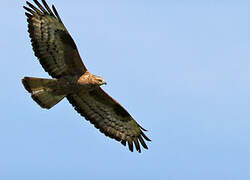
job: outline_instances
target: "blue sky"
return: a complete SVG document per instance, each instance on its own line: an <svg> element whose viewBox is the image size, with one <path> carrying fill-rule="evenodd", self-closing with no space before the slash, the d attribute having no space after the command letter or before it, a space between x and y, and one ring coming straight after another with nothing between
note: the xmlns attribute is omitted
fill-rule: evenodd
<svg viewBox="0 0 250 180"><path fill-rule="evenodd" d="M1 1L1 47L0 73L2 80L1 96L0 147L0 179L10 180L15 179L35 180L101 179L156 179L181 180L185 179L200 180L235 179L248 180L250 176L250 61L250 1L206 0L202 1L186 0L169 1L128 1L74 0L70 1L60 0L47 0L48 4L55 4L64 23L74 39L86 66L93 73L104 77L109 84L103 88L124 106L140 124L148 130L147 134L153 141L148 143L149 149L140 154L136 152L132 153L115 141L104 136L82 117L76 113L65 99L48 112L35 104L20 83L23 76L48 77L34 56L28 35L26 19L22 7L26 1Z"/></svg>

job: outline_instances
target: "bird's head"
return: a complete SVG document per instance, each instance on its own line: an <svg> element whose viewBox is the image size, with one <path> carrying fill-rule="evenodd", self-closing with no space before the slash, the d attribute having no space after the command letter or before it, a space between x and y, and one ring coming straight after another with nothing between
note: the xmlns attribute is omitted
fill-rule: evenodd
<svg viewBox="0 0 250 180"><path fill-rule="evenodd" d="M94 78L93 79L94 83L100 86L105 84L106 85L107 84L104 79L98 76L94 75L93 76Z"/></svg>
<svg viewBox="0 0 250 180"><path fill-rule="evenodd" d="M104 79L98 76L94 75L87 71L77 80L77 83L80 85L87 85L94 86L92 85L97 86L95 85L100 86L104 84L107 84Z"/></svg>

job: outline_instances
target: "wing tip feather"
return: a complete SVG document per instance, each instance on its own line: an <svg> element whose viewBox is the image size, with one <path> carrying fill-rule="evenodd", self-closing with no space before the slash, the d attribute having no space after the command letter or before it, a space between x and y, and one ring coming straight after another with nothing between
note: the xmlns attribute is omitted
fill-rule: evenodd
<svg viewBox="0 0 250 180"><path fill-rule="evenodd" d="M32 18L32 15L27 12L25 12L25 14L28 18Z"/></svg>
<svg viewBox="0 0 250 180"><path fill-rule="evenodd" d="M28 7L24 6L23 7L24 9L35 16L38 16L38 14L34 11Z"/></svg>
<svg viewBox="0 0 250 180"><path fill-rule="evenodd" d="M140 154L141 152L141 150L140 145L137 138L134 138L134 142L136 149Z"/></svg>
<svg viewBox="0 0 250 180"><path fill-rule="evenodd" d="M31 8L29 8L25 6L23 6L23 8L34 15L41 15L39 16L45 15L49 15L56 18L62 23L62 21L54 5L52 5L52 11L51 9L45 0L40 0L42 1L42 5L38 0L33 0L34 2L37 6L36 8L33 4L28 1L26 1L26 4Z"/></svg>
<svg viewBox="0 0 250 180"><path fill-rule="evenodd" d="M43 12L42 12L32 4L30 2L26 1L26 4L36 12L37 14L42 15L43 15Z"/></svg>
<svg viewBox="0 0 250 180"><path fill-rule="evenodd" d="M43 9L45 8L40 4L38 0L33 0L38 7L42 10L44 14L48 14L49 13L45 10L47 9Z"/></svg>
<svg viewBox="0 0 250 180"><path fill-rule="evenodd" d="M133 143L131 139L130 139L126 142L128 142L128 146L130 151L133 152Z"/></svg>
<svg viewBox="0 0 250 180"><path fill-rule="evenodd" d="M53 14L53 13L45 0L41 0L43 4L47 10L50 15L54 17L56 16Z"/></svg>
<svg viewBox="0 0 250 180"><path fill-rule="evenodd" d="M141 132L142 137L143 136L145 140L150 141L152 140L148 138L143 132L142 130Z"/></svg>
<svg viewBox="0 0 250 180"><path fill-rule="evenodd" d="M55 6L53 5L52 4L52 9L57 18L58 18L59 22L63 23L62 22L62 21L60 17L58 12L57 11Z"/></svg>
<svg viewBox="0 0 250 180"><path fill-rule="evenodd" d="M138 138L142 146L146 149L148 149L148 148L145 142L141 136L138 136Z"/></svg>

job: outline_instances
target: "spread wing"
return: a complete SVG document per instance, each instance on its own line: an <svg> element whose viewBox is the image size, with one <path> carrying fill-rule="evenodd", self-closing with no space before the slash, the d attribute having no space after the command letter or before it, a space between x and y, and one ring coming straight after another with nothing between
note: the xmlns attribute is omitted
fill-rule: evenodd
<svg viewBox="0 0 250 180"><path fill-rule="evenodd" d="M126 146L126 141L131 152L133 150L133 143L137 151L141 152L140 144L146 149L148 148L144 140L151 141L142 131L147 131L141 127L122 106L112 98L99 87L98 88L87 92L86 91L82 91L78 93L66 96L70 103L74 106L75 110L83 116L93 124L96 128L100 129L100 131L106 135L119 141Z"/></svg>
<svg viewBox="0 0 250 180"><path fill-rule="evenodd" d="M82 61L78 52L77 47L69 33L65 27L57 11L52 4L52 11L44 0L42 0L43 6L36 0L33 2L38 6L36 7L27 1L27 5L30 7L23 7L27 10L26 14L28 23L28 32L29 32L33 48L36 56L45 70L47 72L54 78L59 78L66 75L81 75L87 70Z"/></svg>

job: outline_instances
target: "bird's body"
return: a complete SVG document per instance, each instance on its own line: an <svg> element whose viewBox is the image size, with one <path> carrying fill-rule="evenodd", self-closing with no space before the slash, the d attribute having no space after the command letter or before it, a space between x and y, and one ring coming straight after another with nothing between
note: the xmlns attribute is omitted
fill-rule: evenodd
<svg viewBox="0 0 250 180"><path fill-rule="evenodd" d="M28 30L34 51L45 71L55 79L48 79L28 77L23 78L22 82L26 90L30 93L32 98L43 108L50 109L65 97L66 97L76 110L78 112L98 128L104 134L119 141L124 145L128 144L130 150L133 151L133 143L135 146L137 151L141 153L140 144L147 149L147 146L144 140L151 141L143 132L143 129L122 106L106 93L102 89L100 86L106 83L103 78L92 74L89 72L83 63L79 54L75 43L65 27L57 11L54 6L50 9L45 0L42 0L43 6L36 0L34 1L37 7L28 2L27 3L29 7L23 7L27 10L26 14L28 23Z"/></svg>

